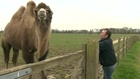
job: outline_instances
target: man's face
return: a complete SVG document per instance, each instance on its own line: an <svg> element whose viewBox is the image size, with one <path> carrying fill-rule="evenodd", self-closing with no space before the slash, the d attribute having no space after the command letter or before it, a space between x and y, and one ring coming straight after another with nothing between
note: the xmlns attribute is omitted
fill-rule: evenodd
<svg viewBox="0 0 140 79"><path fill-rule="evenodd" d="M102 32L100 34L101 39L104 39L108 37L107 33L106 35L107 30L102 30Z"/></svg>

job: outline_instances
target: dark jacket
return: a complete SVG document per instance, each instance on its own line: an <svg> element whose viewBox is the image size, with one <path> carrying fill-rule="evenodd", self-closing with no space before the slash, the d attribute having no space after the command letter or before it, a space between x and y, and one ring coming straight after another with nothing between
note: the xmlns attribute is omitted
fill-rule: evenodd
<svg viewBox="0 0 140 79"><path fill-rule="evenodd" d="M109 66L113 65L117 62L114 49L113 45L112 40L111 38L107 38L105 39L101 39L99 42L99 60L101 65L105 66Z"/></svg>

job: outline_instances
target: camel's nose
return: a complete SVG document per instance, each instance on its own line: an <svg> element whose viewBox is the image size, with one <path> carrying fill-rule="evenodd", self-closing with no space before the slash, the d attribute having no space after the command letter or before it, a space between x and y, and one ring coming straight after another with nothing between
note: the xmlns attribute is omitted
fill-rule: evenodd
<svg viewBox="0 0 140 79"><path fill-rule="evenodd" d="M46 13L47 12L43 9L42 8L39 12L40 17L41 16L44 16Z"/></svg>
<svg viewBox="0 0 140 79"><path fill-rule="evenodd" d="M45 9L41 8L39 12L41 13L45 13Z"/></svg>
<svg viewBox="0 0 140 79"><path fill-rule="evenodd" d="M40 11L39 14L40 16L44 16L45 15L45 11Z"/></svg>

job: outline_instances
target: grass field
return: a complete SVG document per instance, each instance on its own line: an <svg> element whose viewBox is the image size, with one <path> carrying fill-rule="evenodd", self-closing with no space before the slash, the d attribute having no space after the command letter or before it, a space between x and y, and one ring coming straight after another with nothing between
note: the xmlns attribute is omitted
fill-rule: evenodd
<svg viewBox="0 0 140 79"><path fill-rule="evenodd" d="M95 40L95 39L99 40L100 38L98 37L101 37L97 34L69 34L53 33L51 34L50 45L50 50L49 54L47 58L54 57L54 56L63 55L69 53L71 53L78 50L81 50L82 46L82 44L87 43L89 41ZM47 71L54 72L49 74L56 74L54 73L61 74L61 77L62 78L58 78L56 79L60 79L64 78L62 76L65 76L66 73L70 73L71 71L71 69L73 69L75 65L74 63L76 62L73 61L67 65L64 65L58 66L52 69L51 69ZM3 58L4 58L3 53L1 46L0 47L0 70L4 69L5 65L3 64L5 64ZM112 39L114 39L125 36L131 36L135 34L113 34L112 37ZM21 53L20 54L18 58L18 65L25 64L22 58ZM10 67L13 67L11 60L11 57L9 63ZM37 57L36 52L35 54L35 58ZM12 52L11 50L11 55L10 55L12 58ZM0 39L1 41L1 36ZM37 62L37 59L35 59L36 60Z"/></svg>
<svg viewBox="0 0 140 79"><path fill-rule="evenodd" d="M137 41L128 52L125 58L123 59L121 59L120 63L120 67L117 67L113 75L113 79L140 79L140 48L139 44L140 46L140 41Z"/></svg>

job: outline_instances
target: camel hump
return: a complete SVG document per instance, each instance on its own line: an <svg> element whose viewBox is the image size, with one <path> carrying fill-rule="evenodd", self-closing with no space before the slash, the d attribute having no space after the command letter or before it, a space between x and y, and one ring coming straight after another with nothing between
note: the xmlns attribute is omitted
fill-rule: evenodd
<svg viewBox="0 0 140 79"><path fill-rule="evenodd" d="M20 8L18 10L16 15L20 15L19 16L23 14L25 9L25 7L24 6L20 6Z"/></svg>
<svg viewBox="0 0 140 79"><path fill-rule="evenodd" d="M16 19L17 17L21 17L23 14L25 10L25 7L23 6L21 6L12 17L12 19Z"/></svg>
<svg viewBox="0 0 140 79"><path fill-rule="evenodd" d="M26 19L30 17L32 17L33 19L34 15L34 10L36 6L35 2L33 1L28 1L26 5L26 8L23 15L23 18Z"/></svg>
<svg viewBox="0 0 140 79"><path fill-rule="evenodd" d="M35 2L31 0L32 1L30 1L27 3L27 7L33 8L37 7L36 6Z"/></svg>

